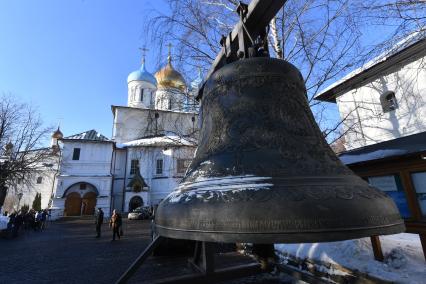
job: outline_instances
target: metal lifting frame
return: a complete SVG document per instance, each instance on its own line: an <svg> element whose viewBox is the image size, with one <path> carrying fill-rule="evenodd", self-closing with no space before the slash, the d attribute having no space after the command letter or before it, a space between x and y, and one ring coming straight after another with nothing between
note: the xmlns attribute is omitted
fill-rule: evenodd
<svg viewBox="0 0 426 284"><path fill-rule="evenodd" d="M267 38L269 23L283 6L287 0L254 0L248 5L241 2L237 9L240 19L232 31L227 37L223 37L221 41L222 48L212 65L199 91L197 99L201 100L205 82L215 71L227 64L243 58L255 57L258 50L263 48L267 53ZM214 265L214 243L202 242L197 242L193 259L189 260L193 267L197 269L201 273L197 275L191 275L188 277L178 277L168 280L175 283L183 281L198 279L209 280L207 277L218 279L228 279L252 274L259 271L258 264L245 265L234 267L227 269L215 270ZM132 264L120 278L116 283L126 283L158 246L160 246L164 238L157 235L144 251Z"/></svg>
<svg viewBox="0 0 426 284"><path fill-rule="evenodd" d="M197 96L197 100L201 99L203 94L204 84L213 73L225 65L238 60L242 58L246 58L250 57L249 47L256 43L257 38L264 39L267 35L268 28L270 22L284 5L287 0L252 0L249 5L247 5L240 2L237 11L240 16L240 20L229 34L221 40L222 49L218 54L207 74ZM263 42L265 50L267 50L267 42Z"/></svg>

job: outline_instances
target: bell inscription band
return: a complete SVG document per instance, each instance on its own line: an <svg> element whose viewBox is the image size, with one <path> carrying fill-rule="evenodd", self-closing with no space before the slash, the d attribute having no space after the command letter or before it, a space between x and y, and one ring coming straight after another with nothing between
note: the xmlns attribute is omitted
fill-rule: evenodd
<svg viewBox="0 0 426 284"><path fill-rule="evenodd" d="M160 236L173 238L215 242L288 243L333 241L378 235L399 233L406 229L394 203L386 194L371 186L344 166L329 147L315 122L307 102L304 81L298 69L286 61L270 58L258 57L236 61L226 65L214 73L206 83L202 99L202 122L199 145L194 159L183 180L176 190L160 203L155 216L156 231Z"/></svg>

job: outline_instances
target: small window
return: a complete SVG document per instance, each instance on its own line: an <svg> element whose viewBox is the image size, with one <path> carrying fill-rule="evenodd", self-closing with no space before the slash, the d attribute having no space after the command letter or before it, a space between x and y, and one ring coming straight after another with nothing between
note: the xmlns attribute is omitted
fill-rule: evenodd
<svg viewBox="0 0 426 284"><path fill-rule="evenodd" d="M131 161L131 165L130 174L133 175L136 173L139 168L139 160L135 159L134 159L132 160Z"/></svg>
<svg viewBox="0 0 426 284"><path fill-rule="evenodd" d="M163 172L163 161L162 159L158 159L156 162L156 173L157 175L161 175Z"/></svg>
<svg viewBox="0 0 426 284"><path fill-rule="evenodd" d="M23 179L17 179L17 184L21 184L22 180Z"/></svg>
<svg viewBox="0 0 426 284"><path fill-rule="evenodd" d="M172 108L172 102L170 99L168 102L168 110L171 110Z"/></svg>
<svg viewBox="0 0 426 284"><path fill-rule="evenodd" d="M81 183L80 186L80 190L84 190L88 187L87 186L85 183Z"/></svg>
<svg viewBox="0 0 426 284"><path fill-rule="evenodd" d="M37 182L36 180L37 184L41 184L43 179L42 177L37 177Z"/></svg>
<svg viewBox="0 0 426 284"><path fill-rule="evenodd" d="M140 88L140 101L143 102L144 94L144 89Z"/></svg>
<svg viewBox="0 0 426 284"><path fill-rule="evenodd" d="M73 155L72 160L79 160L80 158L80 148L74 148L73 151Z"/></svg>
<svg viewBox="0 0 426 284"><path fill-rule="evenodd" d="M177 162L177 173L185 173L186 170L189 166L191 161L188 159L178 159Z"/></svg>
<svg viewBox="0 0 426 284"><path fill-rule="evenodd" d="M384 93L383 93L380 98L382 107L384 113L392 111L398 108L397 99L396 101L395 93L391 91L389 91Z"/></svg>

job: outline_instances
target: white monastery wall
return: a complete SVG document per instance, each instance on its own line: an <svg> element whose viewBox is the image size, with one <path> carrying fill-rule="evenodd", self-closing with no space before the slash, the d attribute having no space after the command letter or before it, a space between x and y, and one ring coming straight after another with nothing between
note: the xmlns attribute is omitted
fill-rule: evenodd
<svg viewBox="0 0 426 284"><path fill-rule="evenodd" d="M157 121L157 134L165 133L165 131L177 133L177 134L182 136L190 134L197 130L198 116L197 114L188 112L188 113L158 110L144 109L138 109L123 107L115 107L115 113L113 129L113 140L118 143L122 143L138 139L144 137L156 134L156 119ZM158 113L158 119L155 118L155 113ZM194 116L194 122L191 120Z"/></svg>
<svg viewBox="0 0 426 284"><path fill-rule="evenodd" d="M145 108L153 108L155 100L156 86L151 83L144 81L131 81L128 85L128 107Z"/></svg>
<svg viewBox="0 0 426 284"><path fill-rule="evenodd" d="M421 58L406 65L395 66L384 74L340 96L336 99L341 117L341 119L345 119L343 131L347 132L345 138L346 142L345 147L349 150L421 132L426 131L426 57ZM383 112L380 96L384 93L389 91L394 92L398 107L394 110L387 112Z"/></svg>
<svg viewBox="0 0 426 284"><path fill-rule="evenodd" d="M183 108L186 102L186 96L181 91L177 89L170 88L168 89L158 89L156 93L155 102L155 108L161 110L165 110L182 111Z"/></svg>
<svg viewBox="0 0 426 284"><path fill-rule="evenodd" d="M113 148L113 144L109 142L68 141L67 141L65 141L63 146L62 155L62 159L61 176L71 175L88 175L92 176L99 175L111 175L111 164ZM73 160L73 152L75 148L80 148L80 156L78 160Z"/></svg>
<svg viewBox="0 0 426 284"><path fill-rule="evenodd" d="M192 159L195 151L195 147L187 147L182 146L178 147L128 147L128 161L127 165L128 169L126 181L129 182L134 176L130 174L131 162L133 160L139 160L140 172L149 188L149 195L148 200L144 200L145 205L155 205L159 203L161 199L165 198L177 185L184 175L184 173L178 173L177 168L177 159ZM163 170L161 174L156 174L156 164L158 159L163 159ZM127 188L127 192L131 191L131 188Z"/></svg>

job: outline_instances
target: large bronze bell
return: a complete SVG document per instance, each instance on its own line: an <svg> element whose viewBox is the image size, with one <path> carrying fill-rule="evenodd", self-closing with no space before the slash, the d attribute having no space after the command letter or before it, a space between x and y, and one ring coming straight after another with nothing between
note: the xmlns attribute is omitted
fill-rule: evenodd
<svg viewBox="0 0 426 284"><path fill-rule="evenodd" d="M298 69L283 60L259 57L241 60L224 66L213 74L206 83L202 100L202 123L199 145L195 157L179 187L160 203L156 213L155 222L157 233L162 236L171 238L218 242L282 243L332 241L403 232L404 224L394 203L386 194L369 185L342 164L327 144L315 122L307 102L304 81Z"/></svg>

